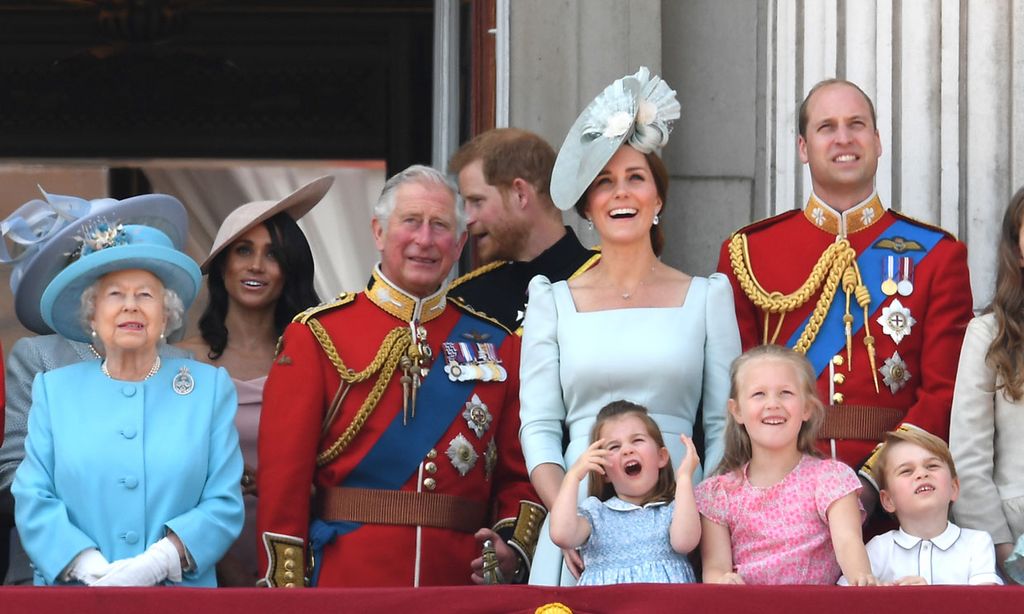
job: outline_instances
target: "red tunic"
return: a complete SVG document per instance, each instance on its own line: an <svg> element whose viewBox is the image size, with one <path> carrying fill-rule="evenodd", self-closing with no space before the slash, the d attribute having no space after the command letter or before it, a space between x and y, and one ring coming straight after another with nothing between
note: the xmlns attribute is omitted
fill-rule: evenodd
<svg viewBox="0 0 1024 614"><path fill-rule="evenodd" d="M258 535L268 533L296 537L307 547L310 518L317 515L310 502L311 486L320 489L342 485L362 458L376 445L382 433L403 410L401 369L396 369L374 411L348 447L336 459L318 467L315 456L336 441L355 416L377 378L353 385L324 438L319 435L326 410L341 382L337 371L308 327L296 321L286 330L280 352L266 383L259 435L259 486ZM460 386L458 405L450 414L450 423L400 491L444 493L481 503L488 509L487 525L516 517L520 500L539 501L529 481L518 438L519 338L508 334L496 349L508 376L504 381L454 383L442 372L443 386ZM480 556L481 548L471 533L439 528L364 523L360 528L335 538L317 562L319 586L397 586L470 584L470 561ZM344 364L357 371L366 368L375 357L386 335L396 328L408 328L407 320L392 315L370 300L368 294L386 284L376 276L372 289L326 308L319 308L315 316L330 336ZM461 317L480 324L485 322L435 295L441 302L440 315L422 322L434 358L431 370L443 370L445 362L441 346ZM480 436L462 415L467 397L477 396L493 419ZM463 476L447 453L452 441L460 435L470 442L477 458ZM436 410L430 396L421 388L413 420L431 420ZM496 461L489 469L486 453L492 440L496 445ZM261 543L261 570L267 570L267 555ZM406 302L410 298L400 293L391 293Z"/></svg>
<svg viewBox="0 0 1024 614"><path fill-rule="evenodd" d="M879 392L875 391L863 327L853 337L852 372L845 362L845 344L840 351L845 363L834 370L846 379L836 384L828 367L821 371L817 387L826 408L835 404L834 393L839 392L845 404L898 409L906 412L903 420L948 440L950 409L959 353L966 326L973 314L965 245L943 231L943 236L913 271L913 292L908 296L886 296L878 309L867 318L875 343L877 370L898 352L911 377L894 393L878 373ZM924 224L883 209L876 198L852 209L841 216L811 199L805 209L784 213L737 231L747 235L750 267L756 279L767 292L793 293L801 286L824 251L835 242L838 234L845 234L858 256L882 238L891 238L888 228L899 219L920 226ZM744 351L763 342L765 313L751 302L739 285L731 264L727 240L721 251L718 270L729 276L733 284L737 318ZM883 308L891 305L897 299L916 321L909 333L898 343L877 323ZM868 458L878 440L841 439L835 441L837 457L857 469ZM820 291L798 309L787 314L776 342L785 345L813 311ZM769 336L773 333L779 316L770 317ZM867 288L873 296L884 296L879 286ZM842 290L838 291L833 301L846 301ZM821 448L828 453L831 442L824 441ZM861 309L851 300L851 311Z"/></svg>

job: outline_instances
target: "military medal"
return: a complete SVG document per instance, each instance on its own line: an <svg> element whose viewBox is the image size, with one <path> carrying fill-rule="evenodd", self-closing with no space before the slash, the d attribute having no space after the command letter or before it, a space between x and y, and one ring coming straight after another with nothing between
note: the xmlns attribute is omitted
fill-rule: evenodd
<svg viewBox="0 0 1024 614"><path fill-rule="evenodd" d="M914 289L912 281L913 272L914 268L914 264L910 257L904 255L901 259L900 266L901 273L897 288L900 295L905 297L911 295Z"/></svg>
<svg viewBox="0 0 1024 614"><path fill-rule="evenodd" d="M491 439L485 451L484 457L485 461L485 480L489 481L491 478L497 462L497 447L493 438Z"/></svg>
<svg viewBox="0 0 1024 614"><path fill-rule="evenodd" d="M889 254L886 258L886 269L884 272L885 278L881 285L882 292L887 296L892 296L896 294L898 289L898 285L894 278L895 276L895 257Z"/></svg>
<svg viewBox="0 0 1024 614"><path fill-rule="evenodd" d="M478 455L467 438L460 433L456 437L452 439L446 453L454 466L461 476L465 476L472 468L478 459Z"/></svg>
<svg viewBox="0 0 1024 614"><path fill-rule="evenodd" d="M442 344L442 350L446 363L444 369L448 375L450 381L505 381L508 374L497 355L497 351L493 343L479 341L474 343L466 341L455 342L447 341Z"/></svg>
<svg viewBox="0 0 1024 614"><path fill-rule="evenodd" d="M493 418L487 407L481 400L477 394L473 394L472 398L465 404L465 409L462 415L470 428L478 437L482 437L487 430Z"/></svg>
<svg viewBox="0 0 1024 614"><path fill-rule="evenodd" d="M172 381L172 387L175 393L184 396L189 394L194 390L195 384L194 380L186 366L182 366Z"/></svg>
<svg viewBox="0 0 1024 614"><path fill-rule="evenodd" d="M908 370L905 361L899 356L898 352L894 352L893 356L885 360L884 365L878 370L883 376L884 382L889 388L892 394L896 394L911 379L912 375Z"/></svg>
<svg viewBox="0 0 1024 614"><path fill-rule="evenodd" d="M916 319L912 317L910 310L902 305L898 299L893 299L889 306L883 307L881 315L877 318L877 322L882 326L884 333L892 338L896 344L900 343L904 337L910 334L912 326L916 323Z"/></svg>

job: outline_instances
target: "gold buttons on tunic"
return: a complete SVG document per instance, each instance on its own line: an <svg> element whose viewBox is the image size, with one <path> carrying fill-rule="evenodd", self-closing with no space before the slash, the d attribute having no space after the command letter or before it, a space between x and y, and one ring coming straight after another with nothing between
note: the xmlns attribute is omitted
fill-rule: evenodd
<svg viewBox="0 0 1024 614"><path fill-rule="evenodd" d="M436 481L433 477L429 477L424 479L423 483L424 487L428 490L434 490L436 487Z"/></svg>
<svg viewBox="0 0 1024 614"><path fill-rule="evenodd" d="M428 462L424 465L424 469L427 473L432 474L436 473L437 469L436 463L432 462Z"/></svg>
<svg viewBox="0 0 1024 614"><path fill-rule="evenodd" d="M436 449L432 449L427 453L426 458L430 459L434 459L437 457L438 453Z"/></svg>

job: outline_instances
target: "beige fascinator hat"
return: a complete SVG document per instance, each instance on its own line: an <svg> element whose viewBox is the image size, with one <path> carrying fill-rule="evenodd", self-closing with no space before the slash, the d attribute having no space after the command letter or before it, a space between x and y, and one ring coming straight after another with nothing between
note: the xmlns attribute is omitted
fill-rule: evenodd
<svg viewBox="0 0 1024 614"><path fill-rule="evenodd" d="M211 263L222 250L255 226L281 212L287 212L296 222L312 209L327 193L334 181L333 176L323 176L307 184L280 200L255 201L239 206L224 219L215 238L209 254L201 265L202 272L206 274Z"/></svg>
<svg viewBox="0 0 1024 614"><path fill-rule="evenodd" d="M652 76L647 67L641 67L637 73L620 78L611 84L588 105L570 129L560 149L552 172L551 195L560 210L570 210L583 195L593 180L623 143L627 143L635 149L645 154L658 151L667 144L673 121L680 117L680 108L675 92L659 76Z"/></svg>

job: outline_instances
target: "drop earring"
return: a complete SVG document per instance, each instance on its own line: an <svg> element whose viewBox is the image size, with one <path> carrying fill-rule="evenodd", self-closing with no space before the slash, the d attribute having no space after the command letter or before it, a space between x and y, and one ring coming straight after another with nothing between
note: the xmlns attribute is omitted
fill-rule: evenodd
<svg viewBox="0 0 1024 614"><path fill-rule="evenodd" d="M593 231L594 229L594 224L592 220L588 218L587 220L587 224L590 231Z"/></svg>
<svg viewBox="0 0 1024 614"><path fill-rule="evenodd" d="M653 225L657 226L659 224L660 220L660 218L658 214L655 214L654 218L653 219Z"/></svg>

